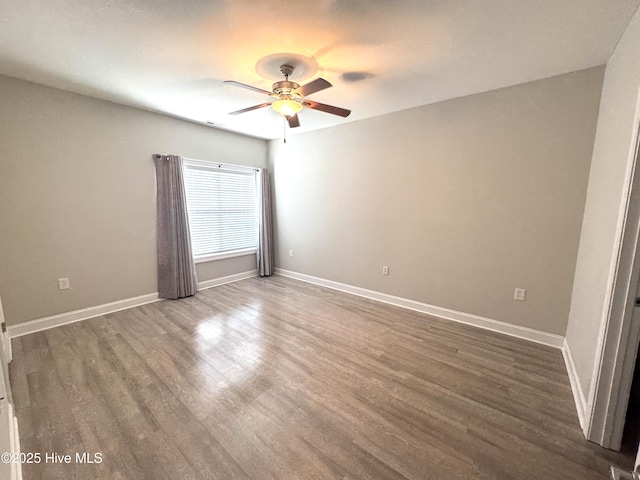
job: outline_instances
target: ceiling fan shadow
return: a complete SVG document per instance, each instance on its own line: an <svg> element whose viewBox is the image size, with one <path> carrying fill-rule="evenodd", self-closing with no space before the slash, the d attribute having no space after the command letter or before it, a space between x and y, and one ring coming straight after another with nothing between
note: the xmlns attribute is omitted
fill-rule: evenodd
<svg viewBox="0 0 640 480"><path fill-rule="evenodd" d="M326 10L344 15L360 16L369 13L373 10L380 11L392 11L411 3L407 0L397 0L393 2L389 2L388 0L322 0L320 3L321 7Z"/></svg>
<svg viewBox="0 0 640 480"><path fill-rule="evenodd" d="M349 72L342 73L341 77L344 81L349 83L353 83L361 81L372 78L376 76L374 73L363 71L355 71Z"/></svg>

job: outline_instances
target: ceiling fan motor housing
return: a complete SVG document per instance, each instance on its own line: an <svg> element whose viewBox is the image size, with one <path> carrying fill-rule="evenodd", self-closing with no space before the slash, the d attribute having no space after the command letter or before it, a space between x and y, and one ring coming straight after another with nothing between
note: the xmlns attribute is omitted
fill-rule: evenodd
<svg viewBox="0 0 640 480"><path fill-rule="evenodd" d="M290 96L300 96L293 92L301 86L295 82L289 81L287 80L283 81L275 82L272 86L273 91L275 96L283 96L281 95Z"/></svg>

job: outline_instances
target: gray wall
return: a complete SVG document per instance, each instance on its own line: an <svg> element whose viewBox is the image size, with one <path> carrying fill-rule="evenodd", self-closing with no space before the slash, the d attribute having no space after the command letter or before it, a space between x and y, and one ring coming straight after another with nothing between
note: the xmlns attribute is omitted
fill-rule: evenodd
<svg viewBox="0 0 640 480"><path fill-rule="evenodd" d="M640 13L636 13L623 35L607 65L596 135L577 265L566 339L576 370L583 397L588 400L594 374L595 363L598 358L601 339L607 319L612 285L617 259L619 242L622 237L623 209L625 202L625 193L633 163L632 141L637 127L634 120L640 86L640 58L637 53L640 42Z"/></svg>
<svg viewBox="0 0 640 480"><path fill-rule="evenodd" d="M279 140L269 142L269 162L274 174L278 267L560 335L565 334L604 68L592 69L290 137L285 145ZM513 301L514 287L527 288L526 302ZM382 276L382 265L390 266L390 276Z"/></svg>
<svg viewBox="0 0 640 480"><path fill-rule="evenodd" d="M156 292L155 179L152 153L173 153L200 159L262 167L266 164L266 142L151 113L0 76L0 291L8 325L47 316ZM199 281L255 269L255 256L249 256L198 265ZM73 290L58 291L57 280L69 276Z"/></svg>

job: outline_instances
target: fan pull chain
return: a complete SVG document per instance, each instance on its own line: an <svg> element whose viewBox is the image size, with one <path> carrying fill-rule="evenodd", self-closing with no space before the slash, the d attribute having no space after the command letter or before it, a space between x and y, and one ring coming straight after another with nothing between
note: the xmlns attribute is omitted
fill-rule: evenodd
<svg viewBox="0 0 640 480"><path fill-rule="evenodd" d="M287 120L284 116L283 118L283 143L287 144L286 135L287 130L286 128Z"/></svg>

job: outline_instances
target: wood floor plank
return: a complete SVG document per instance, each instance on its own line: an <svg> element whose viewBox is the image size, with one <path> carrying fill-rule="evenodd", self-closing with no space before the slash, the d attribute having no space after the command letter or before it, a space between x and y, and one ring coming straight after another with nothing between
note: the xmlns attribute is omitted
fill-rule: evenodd
<svg viewBox="0 0 640 480"><path fill-rule="evenodd" d="M630 469L633 460L585 441L580 430L562 356L558 350L275 275L269 278L254 278L205 290L188 299L158 302L12 340L14 356L10 369L23 450L43 453L103 453L102 464L25 464L24 479L83 478L110 479L331 480L335 479L402 480L507 480L511 479L606 480L609 462Z"/></svg>

